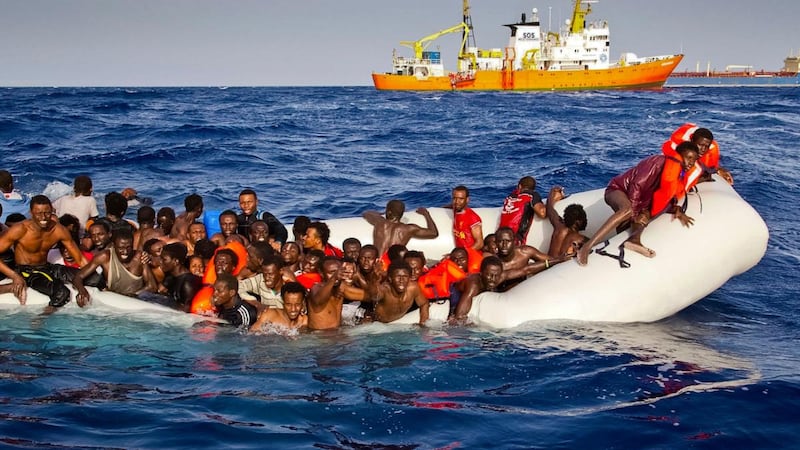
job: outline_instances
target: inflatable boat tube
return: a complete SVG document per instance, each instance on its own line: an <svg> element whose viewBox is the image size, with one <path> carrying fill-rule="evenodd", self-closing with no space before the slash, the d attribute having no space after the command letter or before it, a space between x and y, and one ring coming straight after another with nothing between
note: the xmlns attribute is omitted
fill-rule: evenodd
<svg viewBox="0 0 800 450"><path fill-rule="evenodd" d="M720 287L729 279L748 270L757 264L766 252L768 230L762 218L730 185L715 175L715 182L699 183L697 193L689 195L687 214L695 219L694 226L686 229L666 213L652 221L643 235L642 242L657 253L652 260L628 250L624 257L631 267L621 268L618 260L595 253L591 253L587 266L581 267L574 261L565 262L528 279L507 292L481 294L474 299L469 317L474 323L495 328L512 328L529 321L555 319L609 322L654 322L670 316L703 298ZM437 259L452 249L452 210L432 207L430 212L438 227L439 238L431 240L411 240L407 248L423 251L428 259ZM555 205L560 214L571 203L583 204L590 224L584 234L592 235L613 212L603 201L604 189L574 194ZM339 242L353 235L365 243L371 241L372 228L362 217L325 221L331 229L331 242ZM548 221L536 219L526 242L546 252L552 230ZM499 224L500 208L475 208L482 219L484 235L493 232ZM619 246L628 236L628 232L612 237L606 250L616 255ZM417 323L418 310L399 319L396 323ZM424 218L416 213L406 213L408 221L425 226Z"/></svg>

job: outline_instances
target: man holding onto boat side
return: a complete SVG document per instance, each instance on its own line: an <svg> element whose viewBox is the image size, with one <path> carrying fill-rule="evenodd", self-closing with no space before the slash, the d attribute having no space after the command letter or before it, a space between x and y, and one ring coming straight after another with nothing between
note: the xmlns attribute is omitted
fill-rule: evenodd
<svg viewBox="0 0 800 450"><path fill-rule="evenodd" d="M613 178L605 190L605 202L615 211L592 237L578 252L577 258L579 265L586 266L591 249L615 228L620 233L630 225L633 234L623 243L625 248L635 251L647 257L655 257L655 252L641 244L641 234L652 218L670 208L674 219L678 219L682 225L688 227L693 224L693 218L686 216L674 200L688 189L687 180L693 178L700 169L695 163L699 155L697 146L689 141L676 146L677 158L661 155L651 156L643 160L633 168Z"/></svg>
<svg viewBox="0 0 800 450"><path fill-rule="evenodd" d="M281 295L283 308L272 308L264 309L260 314L256 323L249 328L251 332L260 332L267 323L279 326L289 329L297 329L306 328L308 321L308 316L303 312L306 308L306 290L303 286L296 282L288 282L281 287Z"/></svg>
<svg viewBox="0 0 800 450"><path fill-rule="evenodd" d="M498 248L497 255L503 263L504 280L497 287L497 291L504 292L523 281L528 277L545 270L554 265L570 259L573 255L563 255L552 258L548 255L529 245L517 245L515 233L510 227L500 227L495 234ZM535 263L530 263L531 259Z"/></svg>
<svg viewBox="0 0 800 450"><path fill-rule="evenodd" d="M361 301L365 298L364 290L353 286L353 277L355 273L355 262L349 260L341 261L333 257L326 257L323 263L323 281L315 284L310 291L308 298L308 329L313 330L325 330L339 328L342 322L342 308L344 300Z"/></svg>
<svg viewBox="0 0 800 450"><path fill-rule="evenodd" d="M47 254L54 245L61 243L76 262L81 266L86 265L86 260L67 229L58 222L49 199L43 195L35 195L30 202L30 212L31 218L15 224L0 236L0 254L13 247L16 271L0 260L0 272L13 281L10 285L0 285L0 293L13 293L23 305L27 300L27 286L50 297L47 313L69 302L71 294L65 283L72 279L72 275L65 266L47 263Z"/></svg>
<svg viewBox="0 0 800 450"><path fill-rule="evenodd" d="M677 154L675 150L679 144L685 141L690 141L698 146L699 157L697 162L702 168L704 173L700 181L713 181L711 177L712 173L717 173L730 184L733 185L733 179L731 173L726 169L719 165L720 159L719 145L714 139L712 132L706 128L700 128L696 125L691 123L686 123L677 129L671 136L662 146L662 151L665 155L674 157Z"/></svg>
<svg viewBox="0 0 800 450"><path fill-rule="evenodd" d="M429 317L429 302L416 282L411 282L411 267L401 259L390 263L387 272L387 278L385 282L374 282L369 286L367 297L375 305L374 309L375 319L383 323L389 323L402 317L417 306L420 310L419 326L424 326Z"/></svg>
<svg viewBox="0 0 800 450"><path fill-rule="evenodd" d="M150 291L157 291L157 285L148 264L142 262L142 252L134 249L133 244L133 236L128 231L120 230L113 236L113 247L105 250L96 255L89 263L83 266L73 279L73 284L78 292L76 299L79 306L86 306L90 300L90 296L84 285L84 280L96 273L97 268L101 267L106 279L106 290L129 296L135 296L146 288Z"/></svg>
<svg viewBox="0 0 800 450"><path fill-rule="evenodd" d="M480 273L470 274L464 279L454 284L452 287L458 291L460 298L453 314L448 321L454 325L463 325L467 323L468 315L471 309L474 297L484 292L497 292L499 284L504 280L503 263L497 256L487 256L481 261Z"/></svg>
<svg viewBox="0 0 800 450"><path fill-rule="evenodd" d="M419 208L415 211L426 219L426 228L413 224L401 223L405 208L405 204L401 200L393 199L386 203L385 217L376 211L365 211L362 216L373 226L373 243L378 249L380 255L384 254L390 246L398 244L406 246L412 238L423 239L434 239L438 237L438 229L430 214L426 208Z"/></svg>

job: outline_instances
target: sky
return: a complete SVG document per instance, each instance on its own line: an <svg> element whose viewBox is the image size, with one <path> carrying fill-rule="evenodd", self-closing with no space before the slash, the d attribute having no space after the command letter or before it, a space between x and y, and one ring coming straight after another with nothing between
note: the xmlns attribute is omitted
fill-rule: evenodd
<svg viewBox="0 0 800 450"><path fill-rule="evenodd" d="M0 0L0 86L371 86L370 73L390 71L392 50L411 57L411 50L399 45L400 40L416 40L461 22L461 0ZM710 61L711 67L723 71L726 65L752 65L754 69L779 70L786 55L800 53L800 0L600 0L592 5L590 20L609 20L612 60L625 51L642 56L682 53L686 55L678 70L704 70ZM551 24L553 31L570 16L572 0L471 0L472 19L479 48L505 48L509 30L501 25L514 22L537 6L543 28ZM446 69L454 69L460 36L450 35L438 39L428 49L441 51Z"/></svg>

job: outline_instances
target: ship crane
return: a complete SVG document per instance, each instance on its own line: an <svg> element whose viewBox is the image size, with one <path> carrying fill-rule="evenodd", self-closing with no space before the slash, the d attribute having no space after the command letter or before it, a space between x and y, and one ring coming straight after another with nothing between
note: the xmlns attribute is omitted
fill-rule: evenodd
<svg viewBox="0 0 800 450"><path fill-rule="evenodd" d="M462 51L469 35L469 25L463 22L457 25L437 32L416 41L401 41L400 44L401 45L414 49L414 55L417 60L421 60L423 55L423 51L435 40L444 35L457 32L462 31L463 35L462 40Z"/></svg>

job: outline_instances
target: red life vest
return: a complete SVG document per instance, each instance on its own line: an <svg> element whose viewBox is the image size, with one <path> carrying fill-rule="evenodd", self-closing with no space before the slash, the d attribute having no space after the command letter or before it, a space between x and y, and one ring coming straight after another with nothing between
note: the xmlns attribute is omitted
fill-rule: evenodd
<svg viewBox="0 0 800 450"><path fill-rule="evenodd" d="M515 236L517 235L525 213L526 207L533 201L533 196L527 192L516 190L505 198L501 211L499 227L508 227L512 229ZM517 239L524 242L527 239L528 229L524 230L524 239Z"/></svg>

